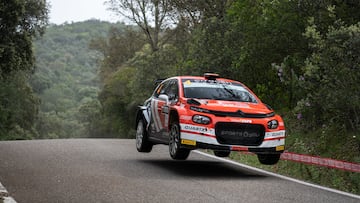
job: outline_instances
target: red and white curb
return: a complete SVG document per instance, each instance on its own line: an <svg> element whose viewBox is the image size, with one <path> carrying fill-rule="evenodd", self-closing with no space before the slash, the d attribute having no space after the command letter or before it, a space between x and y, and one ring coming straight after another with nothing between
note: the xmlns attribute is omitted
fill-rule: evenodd
<svg viewBox="0 0 360 203"><path fill-rule="evenodd" d="M7 203L16 203L16 202L13 198L9 196L8 192L5 187L1 184L1 181L0 184L0 202Z"/></svg>

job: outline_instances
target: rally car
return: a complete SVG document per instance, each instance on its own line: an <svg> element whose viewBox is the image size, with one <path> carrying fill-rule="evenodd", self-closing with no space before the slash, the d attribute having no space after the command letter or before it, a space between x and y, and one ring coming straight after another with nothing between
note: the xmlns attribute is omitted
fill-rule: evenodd
<svg viewBox="0 0 360 203"><path fill-rule="evenodd" d="M267 105L263 103L250 89L240 82L223 78L216 74L204 74L204 76L182 76L172 77L162 81L157 86L151 97L145 101L143 105L139 106L136 117L136 147L139 152L150 152L154 144L164 144L169 145L169 153L172 158L178 160L186 160L191 150L198 149L212 149L215 155L221 157L228 157L231 151L248 151L256 154L260 163L268 165L276 164L284 150L285 138L285 127L282 118L278 115Z"/></svg>

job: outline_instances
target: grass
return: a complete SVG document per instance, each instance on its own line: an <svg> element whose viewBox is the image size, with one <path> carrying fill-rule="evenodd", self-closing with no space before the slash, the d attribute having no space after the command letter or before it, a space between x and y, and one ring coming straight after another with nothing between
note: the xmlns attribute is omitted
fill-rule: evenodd
<svg viewBox="0 0 360 203"><path fill-rule="evenodd" d="M232 160L269 171L308 182L335 189L355 194L360 195L360 173L343 171L341 170L305 164L284 160L280 160L278 164L270 166L260 164L255 155L236 152L232 152L229 157ZM319 131L303 134L291 132L287 135L286 144L286 150L297 153L317 156L347 161L351 162L360 163L360 135L357 133L343 134L339 136L337 133L329 129L320 129Z"/></svg>
<svg viewBox="0 0 360 203"><path fill-rule="evenodd" d="M260 164L258 161L256 156L237 152L232 152L229 158L235 161L276 173L308 182L328 187L355 194L360 195L360 173L342 171L340 170L310 165L307 165L300 163L283 160L280 160L278 164L270 166Z"/></svg>

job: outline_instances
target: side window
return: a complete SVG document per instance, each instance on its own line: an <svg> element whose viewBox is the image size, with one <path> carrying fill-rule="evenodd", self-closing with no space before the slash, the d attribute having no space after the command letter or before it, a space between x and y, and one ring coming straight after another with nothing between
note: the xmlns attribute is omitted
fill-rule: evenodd
<svg viewBox="0 0 360 203"><path fill-rule="evenodd" d="M170 100L177 100L179 96L178 90L179 91L178 85L178 81L175 79L173 80L171 80L169 84L165 90L165 94L168 95Z"/></svg>
<svg viewBox="0 0 360 203"><path fill-rule="evenodd" d="M169 98L170 100L174 100L178 99L179 95L178 90L179 92L178 83L176 79L175 79L173 80L166 81L160 84L156 89L153 96L157 98L161 94L166 94Z"/></svg>
<svg viewBox="0 0 360 203"><path fill-rule="evenodd" d="M170 81L165 81L167 82L161 82L163 83L159 84L155 91L153 96L157 98L159 98L157 97L161 94L165 94L166 89L168 86Z"/></svg>

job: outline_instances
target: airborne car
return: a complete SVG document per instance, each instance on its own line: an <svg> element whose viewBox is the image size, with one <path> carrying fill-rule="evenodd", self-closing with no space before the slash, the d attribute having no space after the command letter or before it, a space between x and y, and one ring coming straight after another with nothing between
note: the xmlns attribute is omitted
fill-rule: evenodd
<svg viewBox="0 0 360 203"><path fill-rule="evenodd" d="M228 157L231 151L247 151L257 154L260 163L269 165L276 164L284 150L285 136L285 127L282 118L273 111L270 107L265 104L248 88L243 84L237 81L221 78L216 74L204 74L204 77L194 76L182 76L172 77L162 81L156 88L151 97L145 101L143 105L138 107L136 119L136 147L139 152L150 152L154 144L164 144L169 145L169 151L171 158L184 161L188 156L191 150L198 149L212 149L215 155L221 157Z"/></svg>

